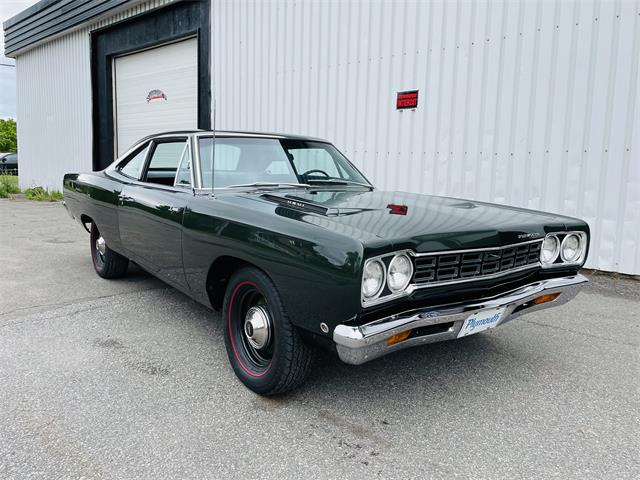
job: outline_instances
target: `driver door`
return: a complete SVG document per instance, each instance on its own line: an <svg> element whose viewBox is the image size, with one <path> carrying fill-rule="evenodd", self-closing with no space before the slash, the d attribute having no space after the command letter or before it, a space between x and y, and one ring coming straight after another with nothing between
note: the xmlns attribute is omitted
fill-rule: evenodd
<svg viewBox="0 0 640 480"><path fill-rule="evenodd" d="M191 164L192 160L190 141L185 137L173 137L153 140L150 146L145 165L138 179L125 186L121 192L118 210L120 237L123 245L132 260L177 286L186 287L182 258L182 220L188 200L193 196Z"/></svg>

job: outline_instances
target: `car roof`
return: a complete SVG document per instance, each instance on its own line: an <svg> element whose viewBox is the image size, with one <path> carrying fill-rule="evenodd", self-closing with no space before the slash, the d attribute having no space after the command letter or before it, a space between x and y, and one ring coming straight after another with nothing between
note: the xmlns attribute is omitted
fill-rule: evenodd
<svg viewBox="0 0 640 480"><path fill-rule="evenodd" d="M245 131L215 130L215 137L231 137L254 138L269 138L286 139L303 140L316 141L328 143L328 141L323 139L314 137L299 135L265 132ZM183 130L169 131L158 133L145 137L136 143L138 144L151 139L164 136L200 134L213 134L213 130Z"/></svg>

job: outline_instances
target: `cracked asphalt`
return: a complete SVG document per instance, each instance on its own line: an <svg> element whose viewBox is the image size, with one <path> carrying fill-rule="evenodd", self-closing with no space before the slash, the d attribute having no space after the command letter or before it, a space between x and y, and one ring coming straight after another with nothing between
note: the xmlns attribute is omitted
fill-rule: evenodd
<svg viewBox="0 0 640 480"><path fill-rule="evenodd" d="M186 478L577 478L640 479L640 348L640 281L593 274L591 284L568 305L522 318L494 330L453 342L429 345L395 354L359 367L344 365L331 355L322 355L309 381L301 390L276 398L261 398L240 385L227 363L219 316L135 267L125 280L102 280L92 271L87 233L67 217L62 205L0 199L0 479L63 478L181 479Z"/></svg>

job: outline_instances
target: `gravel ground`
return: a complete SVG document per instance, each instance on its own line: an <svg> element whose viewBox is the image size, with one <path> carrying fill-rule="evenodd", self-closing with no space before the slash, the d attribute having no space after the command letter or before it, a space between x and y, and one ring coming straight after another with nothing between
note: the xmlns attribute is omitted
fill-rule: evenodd
<svg viewBox="0 0 640 480"><path fill-rule="evenodd" d="M434 478L640 478L639 363L640 281L599 276L569 305L524 317L495 330L454 342L435 344L401 352L359 367L344 365L331 355L322 355L308 384L294 393L268 400L254 394L239 384L227 362L219 316L140 270L133 269L125 280L103 281L92 271L87 233L68 218L61 204L40 204L17 200L0 200L0 479L50 478Z"/></svg>

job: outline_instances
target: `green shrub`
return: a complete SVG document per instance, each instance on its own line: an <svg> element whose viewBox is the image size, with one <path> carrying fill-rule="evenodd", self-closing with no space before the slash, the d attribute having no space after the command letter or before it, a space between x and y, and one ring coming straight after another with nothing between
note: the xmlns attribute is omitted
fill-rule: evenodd
<svg viewBox="0 0 640 480"><path fill-rule="evenodd" d="M18 185L18 177L12 176L0 176L0 198L9 198L13 194L20 193Z"/></svg>
<svg viewBox="0 0 640 480"><path fill-rule="evenodd" d="M56 190L49 191L41 186L38 186L29 188L24 191L25 196L28 200L41 201L50 201L50 202L63 200L63 194Z"/></svg>

